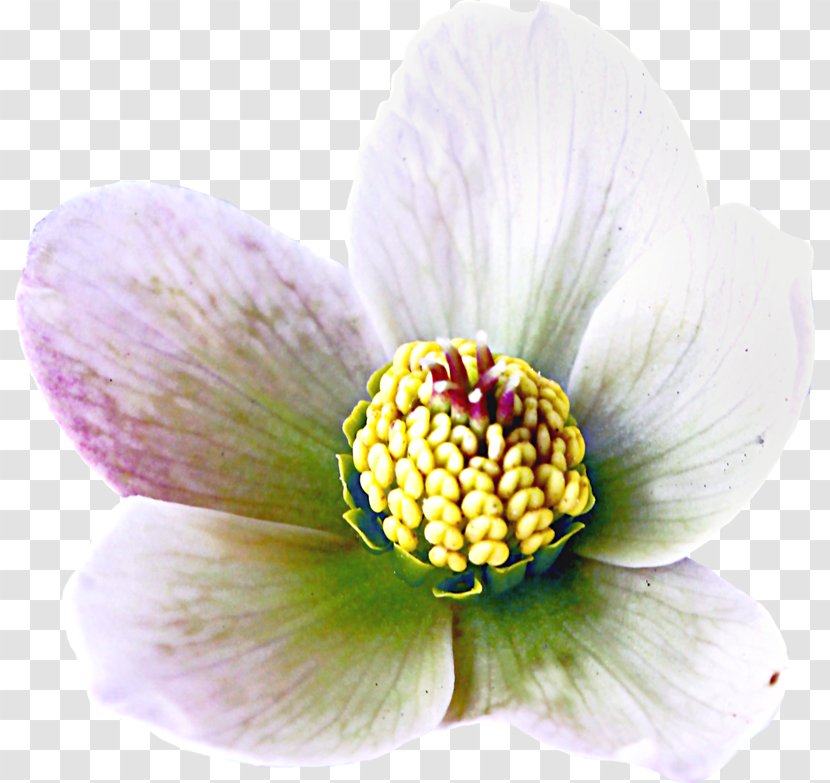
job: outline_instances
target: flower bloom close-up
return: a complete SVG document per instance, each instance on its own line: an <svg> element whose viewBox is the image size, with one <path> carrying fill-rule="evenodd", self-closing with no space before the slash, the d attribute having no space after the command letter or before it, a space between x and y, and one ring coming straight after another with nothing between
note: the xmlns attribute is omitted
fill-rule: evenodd
<svg viewBox="0 0 830 783"><path fill-rule="evenodd" d="M807 396L812 364L811 248L745 206L711 207L695 155L673 106L632 52L587 21L552 4L528 14L463 2L417 34L363 147L349 203L349 264L324 259L225 202L173 186L123 183L101 187L65 203L35 228L17 298L23 345L39 387L83 458L122 496L111 525L67 587L63 600L70 641L88 671L90 695L178 744L266 765L343 763L378 756L433 729L490 718L503 720L558 749L639 764L678 780L701 780L719 768L776 714L787 684L787 653L779 630L761 605L688 557L740 511L774 468Z"/></svg>

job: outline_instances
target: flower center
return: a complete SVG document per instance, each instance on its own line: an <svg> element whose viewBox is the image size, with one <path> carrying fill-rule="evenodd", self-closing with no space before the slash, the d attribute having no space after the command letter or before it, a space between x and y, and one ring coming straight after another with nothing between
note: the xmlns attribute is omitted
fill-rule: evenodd
<svg viewBox="0 0 830 783"><path fill-rule="evenodd" d="M409 581L422 582L431 574L434 594L453 596L480 593L487 584L497 592L519 583L528 573L537 574L549 569L567 539L585 526L573 519L591 509L594 499L585 466L585 440L570 413L570 402L559 384L538 374L522 359L492 354L481 335L478 341L463 340L406 343L398 348L391 363L374 374L367 385L372 402L360 401L343 426L353 452L339 459L346 498L351 508L344 516L373 550L394 549L401 564L396 570Z"/></svg>

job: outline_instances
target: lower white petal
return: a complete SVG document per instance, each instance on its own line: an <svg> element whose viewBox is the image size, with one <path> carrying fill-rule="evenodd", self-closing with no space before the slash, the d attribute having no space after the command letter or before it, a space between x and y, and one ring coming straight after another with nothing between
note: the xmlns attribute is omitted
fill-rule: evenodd
<svg viewBox="0 0 830 783"><path fill-rule="evenodd" d="M501 599L463 610L456 634L456 691L446 721L470 721L486 714L506 720L556 748L642 765L676 780L702 780L725 763L751 736L770 722L782 699L786 651L780 634L764 608L700 565L688 560L657 569L628 569L576 558L561 576L527 583Z"/></svg>
<svg viewBox="0 0 830 783"><path fill-rule="evenodd" d="M120 517L109 534L95 546L91 561L71 580L64 598L71 643L88 668L93 697L122 714L146 721L164 738L199 749L224 751L242 759L259 764L323 764L352 761L380 755L438 725L448 705L453 685L450 611L428 594L416 592L394 576L387 564L329 534L144 499L130 499L120 504Z"/></svg>
<svg viewBox="0 0 830 783"><path fill-rule="evenodd" d="M587 463L598 501L575 547L580 554L626 565L660 565L688 555L731 519L768 476L798 419L811 377L813 326L810 286L811 249L809 244L780 232L753 209L730 205L690 221L638 261L600 304L583 339L568 390L588 446Z"/></svg>

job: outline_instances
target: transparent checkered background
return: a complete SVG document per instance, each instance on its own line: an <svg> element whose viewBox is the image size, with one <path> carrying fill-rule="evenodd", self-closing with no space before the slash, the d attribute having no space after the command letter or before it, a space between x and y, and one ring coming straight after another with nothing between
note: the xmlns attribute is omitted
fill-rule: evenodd
<svg viewBox="0 0 830 783"><path fill-rule="evenodd" d="M59 620L59 595L117 497L81 462L50 416L29 374L16 337L13 300L31 226L59 203L95 185L119 179L170 181L221 196L325 254L346 260L344 212L357 150L415 29L451 5L447 0L67 0L16 1L0 7L0 546L0 780L541 780L655 780L646 770L570 757L500 723L433 733L375 761L333 768L263 769L178 750L131 722L116 720L90 706ZM830 53L830 0L572 0L571 6L629 44L672 97L691 134L715 203L750 202L787 231L814 241L817 356L813 393L780 464L751 503L697 558L767 605L786 637L795 674L780 717L720 772L723 780L817 780L830 777L830 534L830 188ZM534 7L531 0L512 0L514 9Z"/></svg>

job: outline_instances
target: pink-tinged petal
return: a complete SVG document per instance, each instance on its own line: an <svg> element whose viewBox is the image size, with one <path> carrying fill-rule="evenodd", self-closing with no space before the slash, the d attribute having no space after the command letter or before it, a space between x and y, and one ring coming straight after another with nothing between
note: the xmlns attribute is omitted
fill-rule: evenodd
<svg viewBox="0 0 830 783"><path fill-rule="evenodd" d="M391 97L382 109L364 147L350 201L350 250L356 285L382 335L394 343L443 335L472 337L483 328L495 350L524 357L547 375L565 381L592 310L630 263L688 212L707 208L705 189L690 143L670 102L637 59L614 38L564 8L542 3L535 14L513 12L479 3L462 3L418 34L395 76Z"/></svg>
<svg viewBox="0 0 830 783"><path fill-rule="evenodd" d="M775 464L798 419L808 388L812 365L813 327L810 281L812 251L808 243L782 233L752 209L730 205L692 221L645 255L600 304L587 330L569 386L572 405L588 444L586 461L598 502L574 546L580 554L623 565L661 565L684 557L715 534L754 494Z"/></svg>
<svg viewBox="0 0 830 783"><path fill-rule="evenodd" d="M646 766L669 778L684 781L702 780L720 767L775 715L783 696L787 658L783 639L764 608L706 569L688 560L657 569L631 569L575 558L560 575L527 583L495 600L464 609L455 632L456 689L446 722L467 721L488 715L505 720L556 748Z"/></svg>
<svg viewBox="0 0 830 783"><path fill-rule="evenodd" d="M200 750L218 750L257 764L320 764L343 763L379 755L439 725L449 703L453 685L451 611L425 591L415 591L392 574L387 558L377 558L331 534L138 498L122 501L114 527L95 547L89 563L69 582L64 599L70 642L87 669L93 698L121 714L144 721L163 738Z"/></svg>
<svg viewBox="0 0 830 783"><path fill-rule="evenodd" d="M135 494L327 529L341 528L342 503L334 452L343 448L341 423L363 391L366 376L385 359L344 268L317 256L226 203L186 189L155 185L124 184L99 188L62 206L36 227L18 296L21 331L33 373L58 420L84 456L121 494Z"/></svg>

